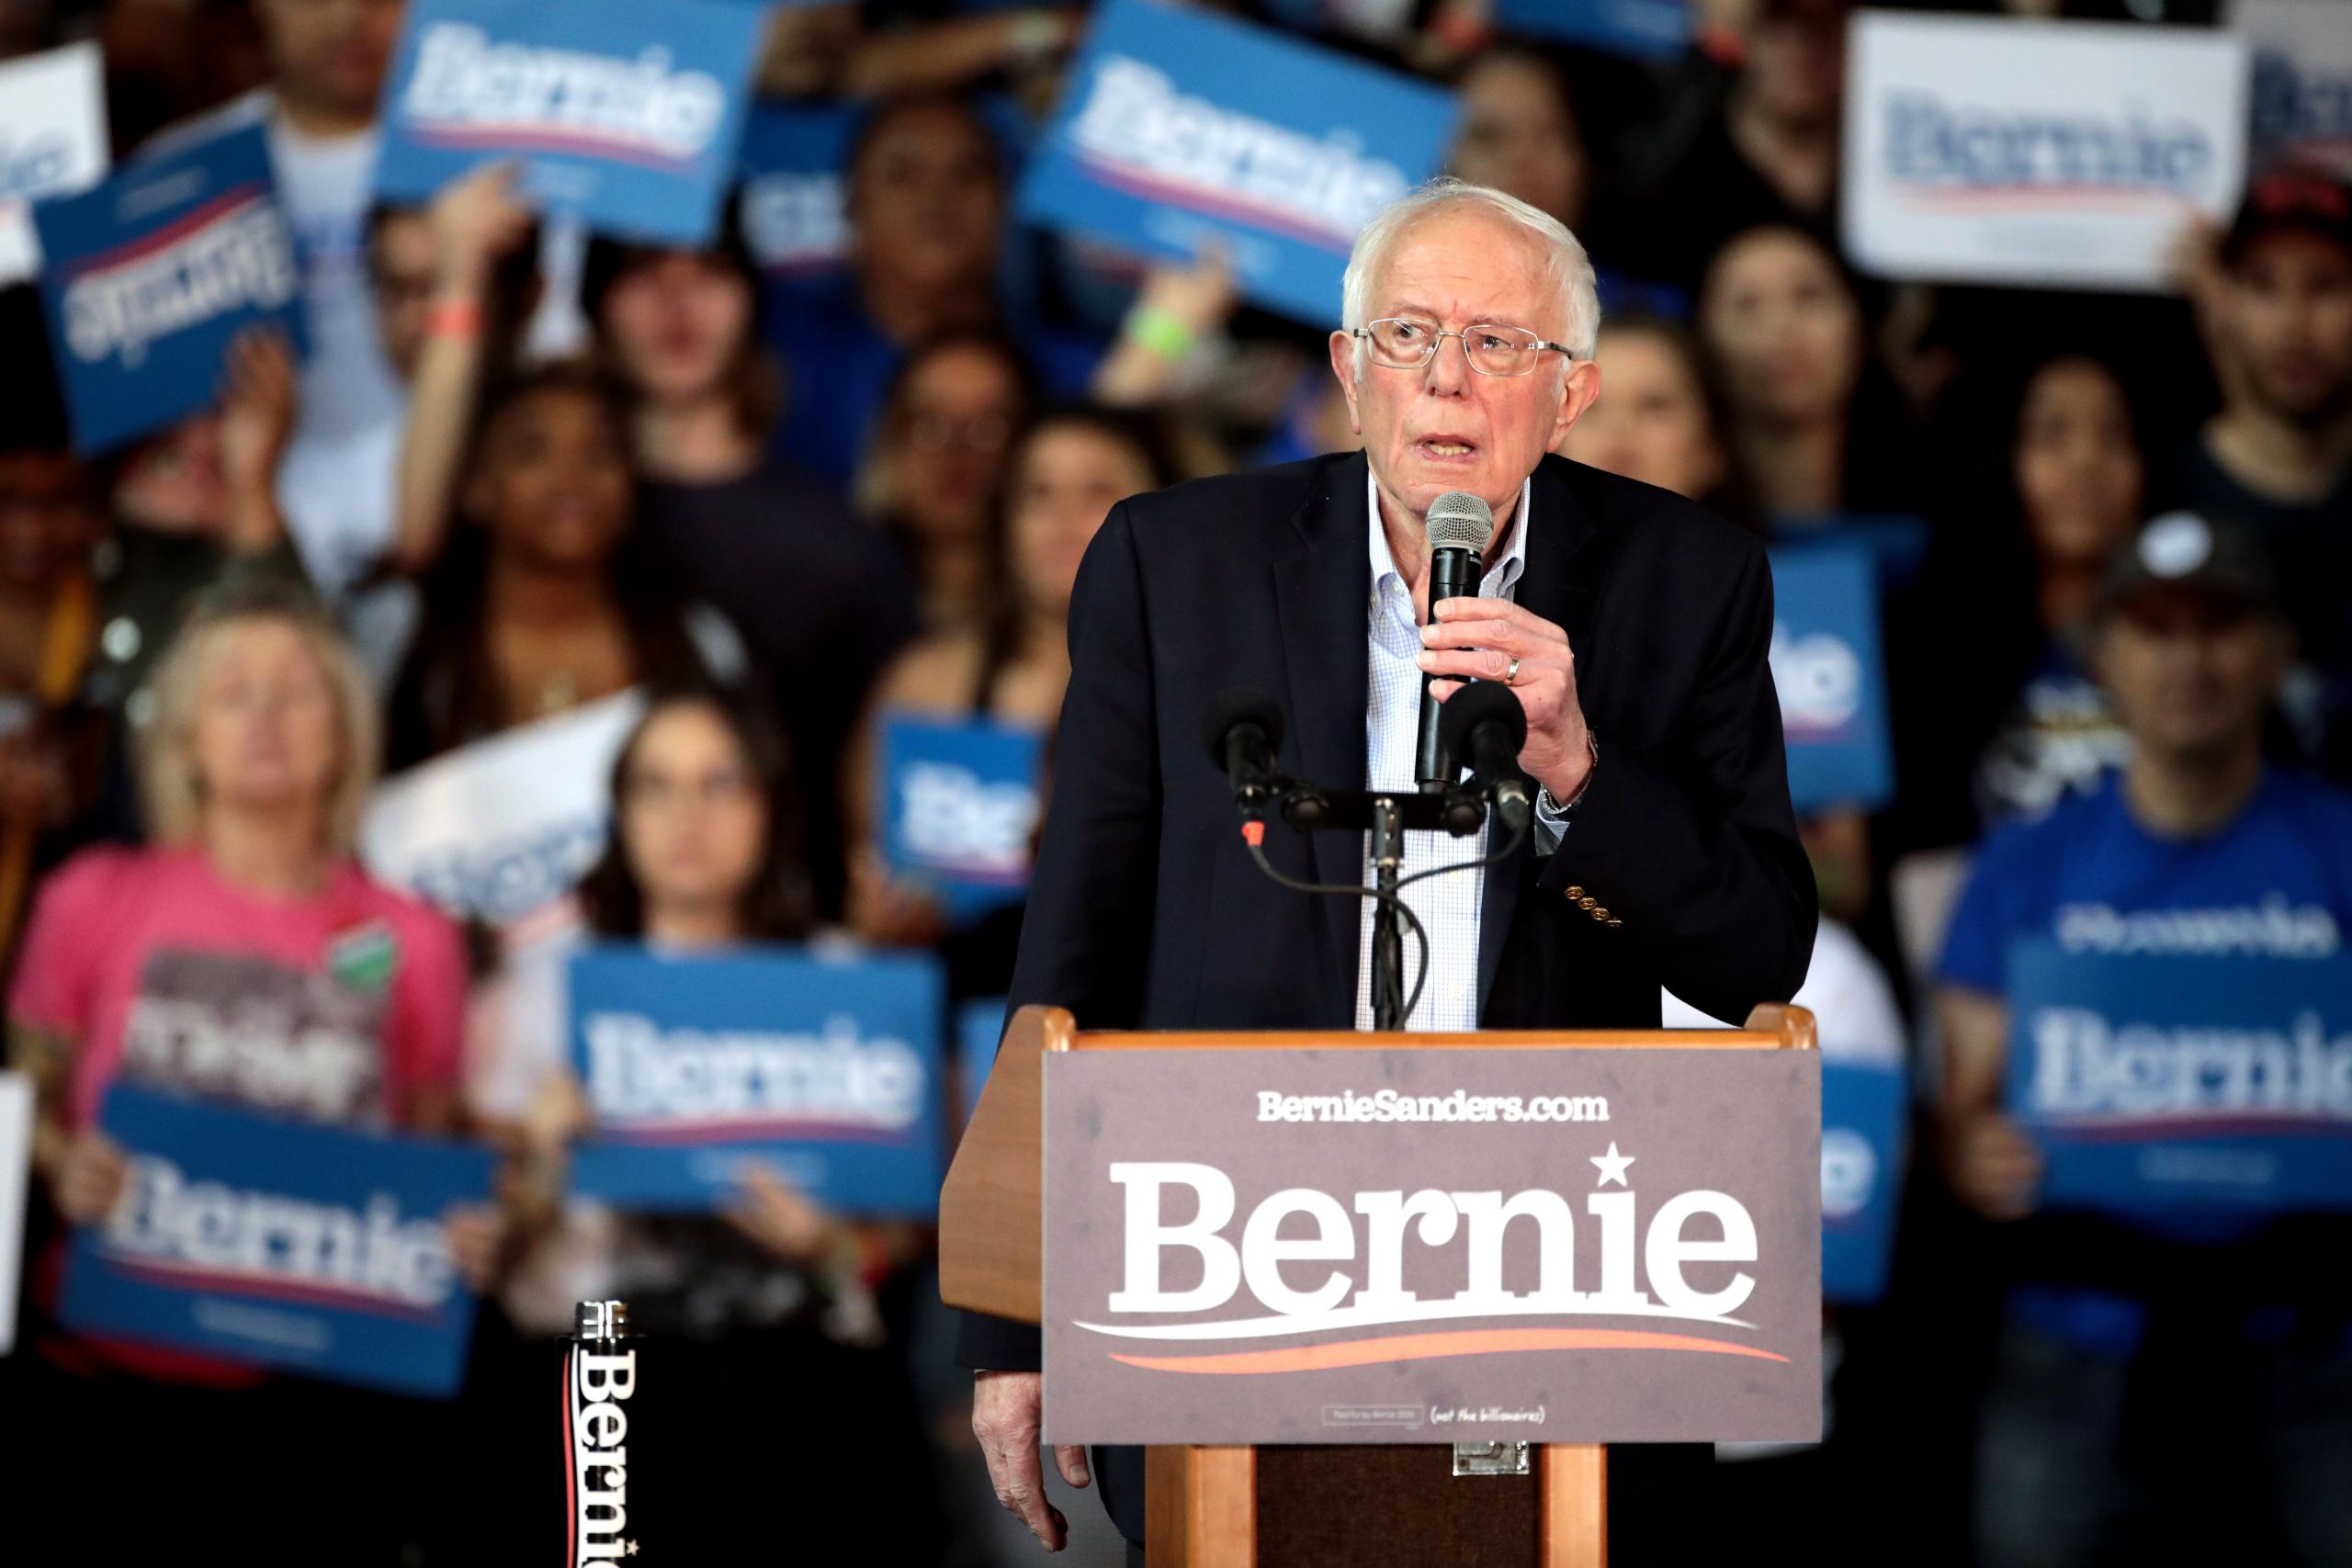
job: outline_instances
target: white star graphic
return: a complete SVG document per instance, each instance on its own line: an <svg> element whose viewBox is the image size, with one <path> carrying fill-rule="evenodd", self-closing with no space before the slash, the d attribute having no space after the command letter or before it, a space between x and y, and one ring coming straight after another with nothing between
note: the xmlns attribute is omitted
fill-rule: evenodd
<svg viewBox="0 0 2352 1568"><path fill-rule="evenodd" d="M1626 1168L1634 1162L1635 1156L1620 1155L1616 1145L1612 1140L1605 1156L1590 1156L1590 1161L1600 1170L1597 1185L1605 1186L1612 1182L1622 1186L1629 1185L1626 1179Z"/></svg>

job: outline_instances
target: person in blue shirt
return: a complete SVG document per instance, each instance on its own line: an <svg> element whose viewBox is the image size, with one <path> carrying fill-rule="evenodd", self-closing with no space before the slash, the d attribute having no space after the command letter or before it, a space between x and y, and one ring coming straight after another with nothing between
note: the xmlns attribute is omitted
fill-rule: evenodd
<svg viewBox="0 0 2352 1568"><path fill-rule="evenodd" d="M2036 821L1998 829L1981 847L1938 965L1944 1080L1936 1132L1943 1177L1964 1205L1993 1223L2007 1292L1977 1429L1975 1527L1982 1561L2021 1565L2164 1560L2206 1549L2264 1563L2352 1562L2352 1309L2340 1284L2344 1222L2332 1215L2272 1221L2187 1212L2149 1225L2041 1209L2041 1156L2005 1102L2009 1028L2004 969L2012 942L2031 936L2118 951L2206 952L2215 933L2290 932L2296 953L2338 949L2352 922L2352 797L2264 760L2262 723L2293 650L2276 576L2251 533L2179 512L2154 519L2119 552L2102 582L2091 630L2093 664L2132 739L2128 769ZM2231 919L2284 906L2291 919Z"/></svg>
<svg viewBox="0 0 2352 1568"><path fill-rule="evenodd" d="M978 107L956 95L933 93L877 106L860 124L847 156L845 213L851 233L848 269L822 282L777 288L767 303L767 333L787 372L786 412L777 440L783 454L843 489L874 435L874 423L904 356L917 346L950 334L1000 331L1016 341L1056 396L1073 396L1085 387L1102 356L1102 344L1015 308L1002 284L1002 249L1010 179L1003 151Z"/></svg>

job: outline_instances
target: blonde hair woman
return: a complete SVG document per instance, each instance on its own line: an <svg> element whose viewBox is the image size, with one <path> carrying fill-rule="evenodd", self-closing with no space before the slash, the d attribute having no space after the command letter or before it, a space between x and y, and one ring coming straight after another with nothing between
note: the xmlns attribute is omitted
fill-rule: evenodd
<svg viewBox="0 0 2352 1568"><path fill-rule="evenodd" d="M307 600L250 587L198 604L159 668L138 748L150 846L92 848L63 864L40 894L9 1000L11 1055L40 1093L34 1167L60 1217L72 1227L102 1223L125 1188L125 1156L96 1125L104 1092L118 1082L306 1122L417 1131L447 1130L456 1100L464 976L458 934L443 916L368 879L350 854L379 752L377 723L365 681L329 621ZM51 1272L37 1269L30 1402L44 1406L31 1427L55 1437L102 1420L188 1420L208 1438L171 1464L174 1493L214 1509L264 1475L288 1495L334 1496L330 1476L303 1488L317 1428L294 1413L371 1396L288 1388L243 1367L197 1356L74 1336L44 1321ZM74 1508L85 1548L97 1560L127 1560L177 1507L147 1505L138 1506ZM469 1216L486 1248L492 1222Z"/></svg>

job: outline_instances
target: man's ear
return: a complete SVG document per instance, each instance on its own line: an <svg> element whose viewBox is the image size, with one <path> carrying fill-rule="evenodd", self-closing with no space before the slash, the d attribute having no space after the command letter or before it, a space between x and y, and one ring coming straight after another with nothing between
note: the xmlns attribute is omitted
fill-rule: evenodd
<svg viewBox="0 0 2352 1568"><path fill-rule="evenodd" d="M1351 431L1361 437L1363 429L1358 396L1359 389L1355 371L1355 339L1344 331L1334 331L1329 335L1328 345L1330 366L1348 404Z"/></svg>
<svg viewBox="0 0 2352 1568"><path fill-rule="evenodd" d="M1569 429L1577 419L1597 401L1600 392L1600 372L1597 362L1590 360L1573 361L1563 381L1560 402L1547 450L1557 451Z"/></svg>

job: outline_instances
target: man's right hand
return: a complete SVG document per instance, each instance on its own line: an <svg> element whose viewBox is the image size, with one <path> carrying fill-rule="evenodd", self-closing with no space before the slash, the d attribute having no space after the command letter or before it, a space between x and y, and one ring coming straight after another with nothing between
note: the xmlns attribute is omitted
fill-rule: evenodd
<svg viewBox="0 0 2352 1568"><path fill-rule="evenodd" d="M1067 1519L1046 1497L1039 1443L1042 1411L1042 1374L1033 1371L983 1371L975 1374L973 1425L1000 1504L1017 1516L1049 1551L1061 1551L1067 1540ZM1056 1445L1054 1461L1064 1480L1076 1488L1085 1488L1090 1481L1086 1454L1082 1445Z"/></svg>

